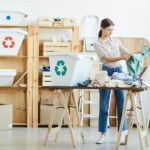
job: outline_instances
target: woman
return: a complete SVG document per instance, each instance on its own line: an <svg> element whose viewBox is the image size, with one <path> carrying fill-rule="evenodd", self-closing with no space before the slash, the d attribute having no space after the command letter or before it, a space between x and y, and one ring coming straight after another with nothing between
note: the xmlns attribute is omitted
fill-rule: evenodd
<svg viewBox="0 0 150 150"><path fill-rule="evenodd" d="M108 76L111 76L114 72L118 72L121 73L122 71L122 67L120 61L121 60L127 60L131 56L127 51L127 49L122 46L120 42L116 39L111 37L112 32L113 30L114 24L110 19L106 18L101 21L101 28L98 35L99 39L94 45L96 51L100 60L103 64L102 66L102 70L104 70L108 72ZM100 94L99 121L99 132L101 133L100 137L96 143L97 144L101 144L105 142L106 140L107 125L108 115L109 104L110 94L110 90L100 90ZM125 95L125 91L121 90L114 90L115 95L116 99L117 110L118 118L118 130L120 125L122 114L123 108ZM126 130L127 128L127 120L125 119L123 130Z"/></svg>

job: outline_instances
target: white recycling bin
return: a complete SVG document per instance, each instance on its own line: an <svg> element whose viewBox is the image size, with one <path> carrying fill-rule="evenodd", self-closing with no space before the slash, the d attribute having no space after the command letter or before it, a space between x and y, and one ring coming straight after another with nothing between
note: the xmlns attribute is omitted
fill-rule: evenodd
<svg viewBox="0 0 150 150"><path fill-rule="evenodd" d="M5 10L0 10L0 25L18 25L22 20L28 16L28 15L22 12L17 11Z"/></svg>
<svg viewBox="0 0 150 150"><path fill-rule="evenodd" d="M27 32L23 30L19 29L6 29L0 28L0 55L17 55L18 52L25 36L26 34L27 36Z"/></svg>
<svg viewBox="0 0 150 150"><path fill-rule="evenodd" d="M75 86L78 84L76 83L81 83L86 80L89 79L90 75L90 71L94 58L91 56L84 55L82 54L68 53L64 53L58 52L60 53L53 53L49 55L50 65L51 79L52 80L51 85L54 86Z"/></svg>
<svg viewBox="0 0 150 150"><path fill-rule="evenodd" d="M14 78L16 75L16 70L14 69L0 69L0 86L12 86L13 82L14 82Z"/></svg>

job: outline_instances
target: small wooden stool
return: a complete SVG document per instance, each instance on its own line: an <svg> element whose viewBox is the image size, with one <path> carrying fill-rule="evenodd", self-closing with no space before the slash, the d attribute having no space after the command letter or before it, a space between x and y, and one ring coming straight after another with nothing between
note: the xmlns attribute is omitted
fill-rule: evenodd
<svg viewBox="0 0 150 150"><path fill-rule="evenodd" d="M72 102L72 106L71 107L75 109L75 112L78 120L79 126L81 130L81 136L83 144L84 142L84 137L82 128L80 123L80 119L78 114L77 107L74 95L73 90L56 90L54 91L58 93L56 94L61 94L61 96L60 100L62 104L60 105L62 106L57 106L57 105L54 100L52 108L52 113L50 114L50 118L48 126L48 129L46 135L44 144L47 145L48 141L48 135L52 132L53 128L52 127L55 117L55 116L57 109L63 109L62 113L59 115L61 115L58 121L58 126L57 130L55 130L56 133L55 140L53 141L57 142L58 136L60 132L62 124L63 119L66 113L67 117L68 123L67 123L69 128L71 139L73 147L77 146L76 145L76 144L73 132L70 116L69 112L68 107L69 100L73 101ZM70 100L70 95L72 97Z"/></svg>
<svg viewBox="0 0 150 150"><path fill-rule="evenodd" d="M128 129L125 136L125 143L126 145L128 141L128 137L130 128L132 113L134 115L136 123L138 134L141 150L144 150L144 141L147 147L148 145L148 140L147 129L144 116L143 109L141 101L140 93L138 92L129 91L129 92L126 96L126 101L125 99L124 107L123 111L122 118L120 126L118 135L116 145L117 149L119 149L121 135L122 133L124 123L124 119L126 115L127 105L130 99L131 105L131 107L129 111L128 124ZM139 111L140 109L140 114L141 118L139 117L138 109ZM136 100L135 97L136 93L138 98ZM140 124L140 118L141 120L141 123L143 124Z"/></svg>

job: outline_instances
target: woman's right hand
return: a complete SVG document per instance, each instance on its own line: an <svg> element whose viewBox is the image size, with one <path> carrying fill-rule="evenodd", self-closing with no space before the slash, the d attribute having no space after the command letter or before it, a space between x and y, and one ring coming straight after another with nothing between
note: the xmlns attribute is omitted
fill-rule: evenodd
<svg viewBox="0 0 150 150"><path fill-rule="evenodd" d="M127 53L125 54L123 54L122 57L123 60L128 60L131 56L131 54Z"/></svg>

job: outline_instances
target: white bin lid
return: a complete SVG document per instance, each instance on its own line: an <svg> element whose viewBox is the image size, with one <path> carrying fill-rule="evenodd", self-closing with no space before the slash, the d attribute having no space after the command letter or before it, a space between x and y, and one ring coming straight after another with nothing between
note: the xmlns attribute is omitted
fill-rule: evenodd
<svg viewBox="0 0 150 150"><path fill-rule="evenodd" d="M16 76L16 70L14 69L0 69L0 76Z"/></svg>
<svg viewBox="0 0 150 150"><path fill-rule="evenodd" d="M95 57L91 55L92 56L88 55L87 55L83 53L78 53L70 52L66 53L58 52L51 52L53 53L49 54L49 56L66 56L73 57L77 59L87 59L96 60L96 58Z"/></svg>
<svg viewBox="0 0 150 150"><path fill-rule="evenodd" d="M21 29L12 29L0 28L0 32L13 32L13 33L17 32L22 34L27 35L27 32Z"/></svg>
<svg viewBox="0 0 150 150"><path fill-rule="evenodd" d="M28 14L25 13L18 10L0 10L0 12L4 12L13 13L18 13L24 15L24 17L28 17Z"/></svg>

